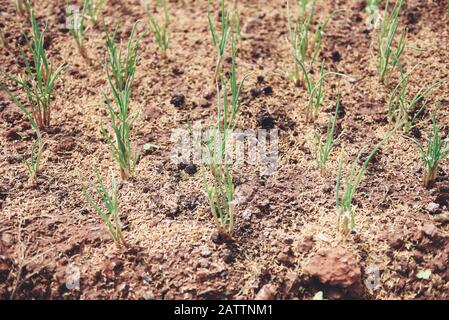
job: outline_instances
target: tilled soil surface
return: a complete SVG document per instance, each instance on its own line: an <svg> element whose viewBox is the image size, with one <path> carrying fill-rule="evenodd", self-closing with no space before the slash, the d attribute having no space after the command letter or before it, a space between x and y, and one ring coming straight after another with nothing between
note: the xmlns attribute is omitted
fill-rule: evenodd
<svg viewBox="0 0 449 320"><path fill-rule="evenodd" d="M371 148L390 130L386 115L389 96L397 81L396 75L388 86L380 82L376 72L375 32L367 30L364 1L317 1L315 24L337 9L345 9L334 17L325 32L321 56L330 70L349 75L345 77L329 77L326 82L326 103L315 124L305 123L307 96L304 86L294 87L284 75L293 62L289 42L285 1L239 1L243 38L238 42L237 63L239 76L249 75L243 90L239 127L245 129L274 128L279 130L279 159L277 173L264 176L256 165L237 166L232 169L237 190L236 227L233 242L223 242L218 239L204 192L199 168L179 166L170 160L172 129L185 128L187 118L207 124L216 113L217 106L215 89L212 82L216 54L211 41L206 14L207 2L170 1L170 46L167 59L162 59L152 34L143 35L139 51L141 62L137 69L131 109L140 113L131 137L138 148L149 142L160 147L142 156L133 179L120 185L120 207L128 249L118 249L111 239L102 220L87 202L82 192L86 177L94 178L93 164L106 176L111 168L118 169L98 128L101 123L110 124L102 93L110 92L104 71L106 48L102 27L91 25L87 32L86 47L90 62L80 57L65 26L65 0L43 0L34 6L41 27L48 21L46 43L47 55L54 64L67 63L67 68L57 82L52 103L52 129L44 133L46 143L43 166L36 183L31 183L19 155L30 151L34 137L27 120L2 91L0 98L0 298L5 299L237 299L309 299L322 290L326 299L356 298L377 299L449 299L449 228L438 217L447 212L449 196L449 161L441 162L438 181L430 190L422 186L422 160L412 139L397 133L385 144L370 164L355 198L357 228L348 237L341 235L336 228L335 185L339 162L339 150L345 149L347 169L362 147ZM403 8L400 24L408 28L408 46L402 58L406 71L419 64L411 79L412 93L449 75L449 20L446 0L408 0ZM12 1L1 0L0 5L0 23L4 28L8 46L0 50L0 70L14 75L24 70L18 46L25 45L23 34L30 35L29 19L17 15ZM330 159L326 173L321 176L315 161L315 132L324 132L337 94L341 92L342 108L338 120L338 130L342 134ZM117 26L117 37L126 41L135 20L146 18L138 0L109 0L103 17L110 30ZM449 132L449 87L446 83L429 96L428 109L439 108L438 119L444 133ZM413 132L423 142L432 129L427 112ZM185 103L178 107L170 103L174 95L184 95ZM219 23L219 2L213 0L213 18ZM67 285L79 273L79 287ZM147 22L139 24L138 31L143 33ZM420 276L429 269L431 276Z"/></svg>

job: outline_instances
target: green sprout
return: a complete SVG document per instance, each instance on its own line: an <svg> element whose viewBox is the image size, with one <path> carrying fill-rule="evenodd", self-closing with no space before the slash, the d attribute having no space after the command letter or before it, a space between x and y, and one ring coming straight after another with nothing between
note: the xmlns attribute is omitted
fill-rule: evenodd
<svg viewBox="0 0 449 320"><path fill-rule="evenodd" d="M235 59L236 53L234 38L232 36L232 69L229 84L231 92L231 103L229 106L227 82L222 75L221 80L221 89L217 84L217 89L218 111L216 124L210 128L206 136L207 139L206 146L209 157L207 164L202 169L204 188L209 201L213 219L219 233L224 239L228 239L232 237L234 226L234 186L230 169L226 159L228 144L230 140L230 134L235 127L240 107L240 93L246 77L239 82L237 80L237 76ZM206 174L207 170L210 173L208 178Z"/></svg>
<svg viewBox="0 0 449 320"><path fill-rule="evenodd" d="M164 58L167 58L167 51L169 44L169 35L168 31L169 23L169 18L167 2L168 1L164 0L160 2L163 7L164 13L164 18L163 22L159 24L155 18L151 13L148 3L143 4L144 9L147 15L150 28L154 34L156 42L161 51Z"/></svg>
<svg viewBox="0 0 449 320"><path fill-rule="evenodd" d="M228 37L231 29L231 25L229 17L229 13L226 12L225 7L225 1L223 0L221 2L221 32L219 37L217 30L213 22L210 11L210 0L208 0L207 12L208 18L209 28L211 33L214 46L216 48L217 54L216 65L214 75L214 82L218 82L220 77L219 76L221 72L222 68L223 60L227 42Z"/></svg>
<svg viewBox="0 0 449 320"><path fill-rule="evenodd" d="M340 137L334 138L335 134L336 125L340 103L340 96L339 94L336 104L335 116L330 116L328 121L326 137L324 141L320 136L316 136L317 142L318 142L317 157L318 166L321 174L324 175L327 162L336 142Z"/></svg>
<svg viewBox="0 0 449 320"><path fill-rule="evenodd" d="M137 53L140 36L135 39L135 31L139 21L134 24L128 40L128 44L125 53L122 46L118 49L115 43L116 32L111 36L105 29L108 51L108 57L106 61L106 71L108 80L113 96L113 103L104 93L105 103L111 119L111 125L114 138L112 138L107 130L101 125L101 131L105 139L111 145L111 154L118 163L120 168L121 178L125 180L131 176L138 160L138 155L137 151L132 150L130 134L132 130L137 114L130 114L129 108L132 91L132 85L138 60Z"/></svg>
<svg viewBox="0 0 449 320"><path fill-rule="evenodd" d="M414 95L410 95L408 85L409 87L409 80L410 76L414 71L417 66L415 66L411 71L406 74L401 73L401 80L391 93L388 106L388 118L390 123L394 123L401 126L405 132L409 132L415 125L416 119L418 119L426 108L427 102L426 97L433 91L449 80L447 79L442 79L435 82L426 88L422 88Z"/></svg>
<svg viewBox="0 0 449 320"><path fill-rule="evenodd" d="M337 10L333 12L322 22L318 24L315 32L312 31L312 23L315 11L315 6L316 0L301 0L299 3L299 17L294 26L292 21L288 1L287 4L287 22L289 34L289 40L292 50L294 65L293 71L289 73L288 78L296 85L297 85L304 80L305 74L300 75L301 69L297 61L300 61L304 68L302 69L311 69L315 63L321 50L324 31L334 15L344 10Z"/></svg>
<svg viewBox="0 0 449 320"><path fill-rule="evenodd" d="M110 192L107 188L98 170L94 168L97 182L93 187L95 192L100 199L103 206L95 202L92 196L88 194L86 188L83 189L83 193L87 200L106 224L110 234L115 243L120 247L121 245L128 246L122 234L122 226L120 220L119 213L118 184L115 175L111 169L111 175Z"/></svg>
<svg viewBox="0 0 449 320"><path fill-rule="evenodd" d="M44 35L46 28L40 33L33 11L31 11L32 37L31 42L27 37L26 39L32 54L33 60L29 61L21 46L19 49L26 66L26 72L22 75L17 77L11 76L1 72L2 75L13 82L25 91L31 113L38 127L41 129L50 127L51 113L51 102L54 98L52 94L56 79L64 68L63 63L54 71L53 66L47 59L44 48Z"/></svg>
<svg viewBox="0 0 449 320"><path fill-rule="evenodd" d="M100 18L105 8L107 1L108 0L84 0L83 3L83 11L86 16L90 20L96 25L100 22Z"/></svg>
<svg viewBox="0 0 449 320"><path fill-rule="evenodd" d="M382 81L387 80L396 67L401 67L400 58L406 46L406 29L403 30L397 43L396 48L393 47L393 43L399 26L399 16L404 0L397 0L390 14L388 11L390 0L387 0L381 23L378 41L378 72Z"/></svg>
<svg viewBox="0 0 449 320"><path fill-rule="evenodd" d="M340 198L340 187L342 183L343 161L343 152L341 156L336 186L336 205L338 218L337 223L338 229L344 234L349 234L355 227L355 214L352 202L365 171L370 161L374 156L382 145L388 140L395 130L393 130L384 137L374 148L363 163L360 168L356 168L363 152L363 148L358 154L351 167L349 174L344 181L343 184L344 192Z"/></svg>
<svg viewBox="0 0 449 320"><path fill-rule="evenodd" d="M437 177L438 171L438 166L440 162L446 158L449 154L449 135L444 139L440 137L439 131L439 127L436 122L436 116L434 112L431 116L433 128L433 136L431 137L429 136L427 140L427 149L418 141L416 139L414 140L418 147L420 153L422 157L424 164L425 170L423 178L423 183L425 187L431 186Z"/></svg>
<svg viewBox="0 0 449 320"><path fill-rule="evenodd" d="M31 10L32 9L30 0L15 0L15 3L16 9L19 15L23 16L25 14L30 14Z"/></svg>
<svg viewBox="0 0 449 320"><path fill-rule="evenodd" d="M28 119L31 125L35 132L36 136L36 140L32 146L30 157L26 159L22 156L20 156L28 172L31 181L36 181L37 175L39 173L45 144L43 141L41 132L37 123L33 115L22 103L4 84L0 84L0 89L4 91L10 98L20 109Z"/></svg>

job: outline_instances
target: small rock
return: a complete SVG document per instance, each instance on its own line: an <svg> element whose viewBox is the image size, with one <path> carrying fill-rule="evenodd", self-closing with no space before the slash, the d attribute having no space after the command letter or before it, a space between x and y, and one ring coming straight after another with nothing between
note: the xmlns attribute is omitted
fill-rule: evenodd
<svg viewBox="0 0 449 320"><path fill-rule="evenodd" d="M211 106L211 102L204 98L201 98L198 103L198 105L202 108L207 108Z"/></svg>
<svg viewBox="0 0 449 320"><path fill-rule="evenodd" d="M144 299L147 300L154 300L155 298L155 296L152 290L149 290L145 292L143 296Z"/></svg>
<svg viewBox="0 0 449 320"><path fill-rule="evenodd" d="M176 107L179 108L185 105L185 96L181 94L176 94L171 98L170 103Z"/></svg>
<svg viewBox="0 0 449 320"><path fill-rule="evenodd" d="M261 115L259 119L258 118L259 126L263 129L264 129L268 130L273 129L275 125L275 121L273 117L268 113L263 113L265 114Z"/></svg>
<svg viewBox="0 0 449 320"><path fill-rule="evenodd" d="M234 262L235 261L235 257L231 250L227 249L225 249L223 253L223 260L226 264L230 264Z"/></svg>
<svg viewBox="0 0 449 320"><path fill-rule="evenodd" d="M423 234L430 238L434 238L437 234L438 233L438 229L435 225L430 223L426 223L422 228L422 230Z"/></svg>
<svg viewBox="0 0 449 320"><path fill-rule="evenodd" d="M265 86L267 87L263 88L263 91L264 95L271 95L273 92L273 90L271 86Z"/></svg>
<svg viewBox="0 0 449 320"><path fill-rule="evenodd" d="M327 249L322 249L316 253L305 267L305 271L313 277L319 279L321 283L346 288L360 287L361 283L361 271L357 261L351 253L342 248L329 248Z"/></svg>
<svg viewBox="0 0 449 320"><path fill-rule="evenodd" d="M436 203L432 202L428 204L427 203L426 209L429 213L433 214L437 213L440 207L440 205Z"/></svg>
<svg viewBox="0 0 449 320"><path fill-rule="evenodd" d="M196 173L197 171L197 166L194 164L188 164L184 169L184 170L187 174L192 175Z"/></svg>
<svg viewBox="0 0 449 320"><path fill-rule="evenodd" d="M258 97L260 94L260 90L256 88L252 88L250 91L251 96L254 98Z"/></svg>
<svg viewBox="0 0 449 320"><path fill-rule="evenodd" d="M337 62L341 61L341 54L337 51L333 51L332 54L332 60L333 62Z"/></svg>
<svg viewBox="0 0 449 320"><path fill-rule="evenodd" d="M404 243L404 240L402 235L398 233L392 233L387 236L387 240L391 247L397 249L401 247Z"/></svg>
<svg viewBox="0 0 449 320"><path fill-rule="evenodd" d="M6 135L6 139L9 141L14 141L21 140L21 137L15 130L11 129L7 131Z"/></svg>
<svg viewBox="0 0 449 320"><path fill-rule="evenodd" d="M267 284L263 286L256 295L255 298L255 300L273 300L275 297L276 291L276 287L273 285L271 284Z"/></svg>
<svg viewBox="0 0 449 320"><path fill-rule="evenodd" d="M205 258L210 257L212 253L212 252L209 247L203 247L200 253L201 256Z"/></svg>

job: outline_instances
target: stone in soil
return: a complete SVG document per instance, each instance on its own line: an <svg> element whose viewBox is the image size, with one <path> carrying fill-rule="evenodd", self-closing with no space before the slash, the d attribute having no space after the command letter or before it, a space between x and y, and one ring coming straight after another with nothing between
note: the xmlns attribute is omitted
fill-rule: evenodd
<svg viewBox="0 0 449 320"><path fill-rule="evenodd" d="M184 95L180 94L176 94L171 98L170 103L173 105L178 108L180 108L185 105L185 99Z"/></svg>
<svg viewBox="0 0 449 320"><path fill-rule="evenodd" d="M327 249L323 249L319 251L312 257L310 261L305 267L305 271L313 277L317 278L321 283L334 286L338 286L347 289L361 287L361 272L359 264L353 255L349 252L342 248L329 248Z"/></svg>

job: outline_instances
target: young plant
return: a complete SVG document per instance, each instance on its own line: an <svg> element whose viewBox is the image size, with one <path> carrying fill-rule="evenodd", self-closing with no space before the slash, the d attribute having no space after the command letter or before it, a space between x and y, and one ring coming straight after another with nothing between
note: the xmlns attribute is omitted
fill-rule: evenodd
<svg viewBox="0 0 449 320"><path fill-rule="evenodd" d="M147 15L150 28L154 34L156 42L162 52L163 57L166 58L167 56L167 51L169 44L169 32L168 34L169 18L167 0L163 0L161 4L163 6L164 14L164 18L163 23L159 24L151 13L148 3L141 2Z"/></svg>
<svg viewBox="0 0 449 320"><path fill-rule="evenodd" d="M437 177L439 163L446 158L449 154L449 135L444 139L440 137L439 131L439 127L436 122L436 117L434 112L432 115L433 135L427 139L427 148L424 147L420 142L415 139L415 141L422 156L425 168L423 179L423 183L425 187L431 186Z"/></svg>
<svg viewBox="0 0 449 320"><path fill-rule="evenodd" d="M344 192L340 199L340 187L342 183L343 160L343 156L341 156L339 170L336 185L336 199L337 217L338 215L337 223L338 229L344 234L349 234L355 227L355 215L352 203L353 199L366 169L370 161L377 152L380 147L388 140L395 130L394 130L387 134L385 138L376 145L363 163L361 167L357 169L357 166L363 152L363 148L358 154L350 169L349 176L344 180L343 184Z"/></svg>
<svg viewBox="0 0 449 320"><path fill-rule="evenodd" d="M308 94L309 99L306 110L306 122L315 122L324 99L324 81L327 76L334 75L338 75L342 76L344 75L339 73L333 72L324 72L324 61L322 62L318 79L314 80L310 70L307 70L304 64L299 60L295 59L296 63L302 69Z"/></svg>
<svg viewBox="0 0 449 320"><path fill-rule="evenodd" d="M234 187L227 157L227 150L230 139L230 135L235 127L240 106L239 97L245 78L241 82L237 82L237 76L235 64L235 46L233 37L232 39L232 69L229 83L231 92L231 103L229 106L227 90L227 83L223 76L221 78L221 85L222 91L220 91L220 86L217 85L218 112L216 124L207 132L206 150L209 157L205 167L202 168L203 179L205 191L209 201L214 222L222 239L231 239L234 227ZM206 175L206 169L209 173L209 179Z"/></svg>
<svg viewBox="0 0 449 320"><path fill-rule="evenodd" d="M50 127L51 113L51 102L53 98L52 94L55 82L60 73L64 67L63 63L55 71L52 65L46 58L44 46L44 35L46 27L40 32L33 12L31 10L32 37L31 41L26 38L34 60L30 62L21 47L19 48L26 67L26 71L23 75L16 77L7 75L3 73L2 75L13 82L25 91L31 113L38 127L41 129Z"/></svg>
<svg viewBox="0 0 449 320"><path fill-rule="evenodd" d="M393 47L393 43L398 29L399 21L399 16L404 0L397 0L390 14L388 11L389 9L390 0L387 0L381 23L378 41L378 72L382 81L387 80L396 67L400 67L400 58L405 48L406 42L406 29L403 30L397 43L396 48Z"/></svg>
<svg viewBox="0 0 449 320"><path fill-rule="evenodd" d="M130 135L137 114L130 114L129 108L135 71L138 60L137 53L140 37L134 40L136 27L139 22L138 20L134 25L130 35L125 54L122 45L118 50L115 43L115 37L116 33L111 37L105 29L108 49L108 57L106 61L106 71L109 84L113 94L113 103L104 93L105 103L111 119L111 124L114 138L112 138L106 129L102 125L101 130L104 137L111 146L111 153L118 163L120 167L121 178L125 180L131 176L138 160L138 155L136 151L132 150Z"/></svg>
<svg viewBox="0 0 449 320"><path fill-rule="evenodd" d="M230 23L232 32L236 35L239 40L241 37L241 27L240 14L238 9L237 0L234 0L233 6L230 15Z"/></svg>
<svg viewBox="0 0 449 320"><path fill-rule="evenodd" d="M316 136L318 144L317 155L317 159L318 165L321 175L324 175L327 162L332 151L334 147L335 142L340 138L338 137L334 140L336 125L340 103L340 96L338 96L336 106L335 115L329 117L327 128L326 138L323 142L321 136Z"/></svg>
<svg viewBox="0 0 449 320"><path fill-rule="evenodd" d="M91 205L100 216L107 226L110 234L115 243L120 247L121 245L128 246L122 234L122 228L119 215L118 186L115 174L111 171L111 175L110 192L107 188L98 170L95 169L95 173L97 182L93 187L97 195L101 200L103 206L95 202L92 196L88 194L87 190L83 188L83 194Z"/></svg>
<svg viewBox="0 0 449 320"><path fill-rule="evenodd" d="M410 95L408 86L409 84L409 78L415 69L416 65L410 72L404 75L401 70L401 80L391 93L388 108L388 118L391 123L396 123L396 126L400 125L405 132L409 132L415 125L415 121L423 112L427 104L427 100L425 99L432 91L436 89L444 83L448 81L448 79L444 79L437 81L426 88L422 88L414 95Z"/></svg>
<svg viewBox="0 0 449 320"><path fill-rule="evenodd" d="M36 140L32 146L30 157L26 159L22 156L20 156L30 176L30 180L34 182L40 169L45 143L43 141L41 132L32 113L31 114L28 110L12 92L4 85L0 83L0 89L4 91L10 98L20 109L28 119L31 125L35 132L36 136Z"/></svg>
<svg viewBox="0 0 449 320"><path fill-rule="evenodd" d="M83 3L83 10L88 18L90 20L96 25L97 25L103 12L107 2L107 0L84 0Z"/></svg>
<svg viewBox="0 0 449 320"><path fill-rule="evenodd" d="M31 10L31 5L30 0L15 0L15 3L16 9L19 15L23 16L25 14L29 14Z"/></svg>
<svg viewBox="0 0 449 320"><path fill-rule="evenodd" d="M213 22L210 11L210 0L208 0L208 4L207 11L209 27L211 33L214 46L217 52L217 58L215 70L214 75L214 82L218 82L220 78L220 74L222 69L223 60L227 42L228 37L231 30L231 25L229 17L229 13L226 12L225 7L225 1L223 0L221 2L221 33L219 38L217 30Z"/></svg>
<svg viewBox="0 0 449 320"><path fill-rule="evenodd" d="M312 31L312 22L315 11L315 4L316 0L301 0L299 3L299 17L293 27L291 17L289 6L287 1L287 19L290 45L292 49L294 64L294 70L289 73L289 78L296 86L304 79L305 75L300 75L301 69L296 61L300 61L306 69L311 69L315 63L322 46L323 33L333 16L343 10L338 10L333 12L322 22L318 24L315 32Z"/></svg>
<svg viewBox="0 0 449 320"><path fill-rule="evenodd" d="M74 14L72 7L68 4L66 8L66 15L68 20L70 20L67 25L71 35L75 42L78 51L84 59L88 60L87 52L84 45L85 33L84 19L85 15L85 7L83 8L83 12L80 14Z"/></svg>

